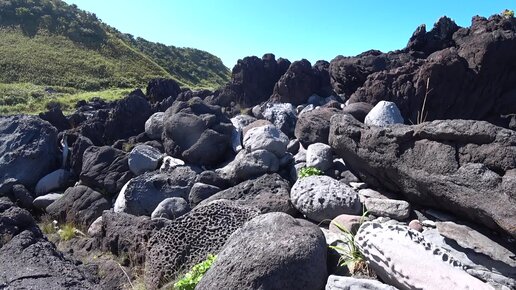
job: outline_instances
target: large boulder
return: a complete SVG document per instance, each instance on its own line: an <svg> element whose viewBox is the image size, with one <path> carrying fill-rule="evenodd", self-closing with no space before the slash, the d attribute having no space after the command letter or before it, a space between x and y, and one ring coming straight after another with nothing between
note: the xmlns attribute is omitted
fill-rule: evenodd
<svg viewBox="0 0 516 290"><path fill-rule="evenodd" d="M65 258L63 254L57 250L55 245L45 237L28 211L19 208L1 198L0 200L0 245L0 278L0 287L6 289L95 289L99 287L84 267L78 266L79 262Z"/></svg>
<svg viewBox="0 0 516 290"><path fill-rule="evenodd" d="M275 85L273 92L269 100L270 101L278 103L290 103L295 106L306 103L309 97L319 89L319 81L309 61L303 58L302 60L293 62L285 73L278 81Z"/></svg>
<svg viewBox="0 0 516 290"><path fill-rule="evenodd" d="M143 144L141 144L134 147L129 154L128 158L128 162L129 168L134 175L139 175L147 171L152 171L156 169L163 155L159 150L151 146Z"/></svg>
<svg viewBox="0 0 516 290"><path fill-rule="evenodd" d="M53 126L37 117L33 116L17 115L19 116L0 117L0 196L11 190L12 185L16 184L22 184L28 188L33 188L42 177L57 168L58 155L59 153L57 145L57 131Z"/></svg>
<svg viewBox="0 0 516 290"><path fill-rule="evenodd" d="M82 170L83 157L84 153L89 147L93 146L93 144L91 140L86 137L79 135L76 139L72 146L71 151L70 162L71 170L74 175L79 176Z"/></svg>
<svg viewBox="0 0 516 290"><path fill-rule="evenodd" d="M83 157L82 168L80 176L80 180L86 185L101 192L104 192L110 195L113 195L119 192L126 182L130 180L133 176L132 172L129 170L128 157L126 153L120 150L107 146L100 147L92 146L85 150Z"/></svg>
<svg viewBox="0 0 516 290"><path fill-rule="evenodd" d="M290 137L294 137L294 131L296 124L297 120L296 111L293 105L289 103L275 104L267 103L262 113L264 119L268 120L278 128L285 134Z"/></svg>
<svg viewBox="0 0 516 290"><path fill-rule="evenodd" d="M293 206L308 218L315 221L320 222L325 221L329 222L334 218L342 214L360 214L362 209L358 195L351 187L328 176L308 176L297 180L291 190L290 196Z"/></svg>
<svg viewBox="0 0 516 290"><path fill-rule="evenodd" d="M289 60L281 59L276 60L274 54L265 54L261 59L255 56L246 57L238 61L232 71L231 81L223 89L216 102L226 107L232 101L244 108L253 106L261 103L267 100L271 96L275 84L286 71L290 64Z"/></svg>
<svg viewBox="0 0 516 290"><path fill-rule="evenodd" d="M162 137L166 153L170 155L184 160L191 163L202 165L214 165L222 161L231 147L231 137L233 129L233 125L227 117L223 115L220 107L207 104L199 98L194 98L186 102L178 101L165 112L164 119L165 129Z"/></svg>
<svg viewBox="0 0 516 290"><path fill-rule="evenodd" d="M163 218L172 220L181 216L185 214L190 211L190 207L187 201L180 197L171 197L165 199L159 203L153 212L152 211L151 218L154 219Z"/></svg>
<svg viewBox="0 0 516 290"><path fill-rule="evenodd" d="M156 140L160 140L163 132L164 130L164 112L157 112L150 116L148 120L145 123L145 132L147 136L151 139Z"/></svg>
<svg viewBox="0 0 516 290"><path fill-rule="evenodd" d="M136 216L124 213L115 213L112 211L104 211L100 220L100 225L99 236L96 237L101 245L101 250L127 260L126 262L131 266L143 266L145 259L146 245L151 237L162 228L171 222L166 219L151 219L146 216Z"/></svg>
<svg viewBox="0 0 516 290"><path fill-rule="evenodd" d="M353 94L349 102L367 102L374 105L381 100L395 102L405 119L416 123L418 113L423 113L427 121L443 119L465 119L484 120L507 127L511 119L502 117L516 112L516 92L512 84L516 82L516 74L509 73L516 64L516 57L513 52L516 47L516 20L496 15L488 19L478 16L473 18L471 27L458 29L453 35L454 46L433 52L426 59L408 63L399 68L380 71L370 75L364 85Z"/></svg>
<svg viewBox="0 0 516 290"><path fill-rule="evenodd" d="M318 290L323 288L326 282L327 274L326 260L327 256L327 245L323 234L318 227L304 220L294 218L284 213L268 213L254 218L231 235L209 270L203 276L196 289L295 289Z"/></svg>
<svg viewBox="0 0 516 290"><path fill-rule="evenodd" d="M516 133L482 121L452 120L434 121L414 126L396 125L389 127L368 127L346 114L332 117L330 133L330 143L333 149L362 180L371 186L386 189L386 191L402 193L409 201L423 205L444 209L494 229L501 229L516 237L516 228L514 222L516 218L516 205L513 201L515 197L516 187Z"/></svg>
<svg viewBox="0 0 516 290"><path fill-rule="evenodd" d="M234 184L268 173L278 172L280 162L277 156L269 151L260 149L252 152L245 150L240 151L235 158L235 159L222 168L216 170L217 173L231 184Z"/></svg>
<svg viewBox="0 0 516 290"><path fill-rule="evenodd" d="M447 289L462 288L466 285L472 289L494 289L493 287L468 274L465 267L456 259L445 250L434 245L426 240L422 234L407 227L408 226L382 224L378 222L366 222L361 226L354 239L356 245L374 271L384 281L400 289Z"/></svg>
<svg viewBox="0 0 516 290"><path fill-rule="evenodd" d="M295 127L295 136L303 146L305 148L314 143L321 143L328 144L328 140L330 124L330 120L332 116L341 112L340 110L332 108L320 108L301 114L299 117Z"/></svg>
<svg viewBox="0 0 516 290"><path fill-rule="evenodd" d="M66 188L69 185L72 175L68 170L62 169L58 169L41 178L36 185L34 192L36 196L43 195L53 191Z"/></svg>
<svg viewBox="0 0 516 290"><path fill-rule="evenodd" d="M188 213L174 220L167 226L160 230L149 240L145 262L145 283L148 289L155 289L174 279L177 274L188 269L195 264L205 259L208 253L215 254L219 252L229 236L245 223L260 213L258 209L238 205L233 202L218 200L202 206L198 206Z"/></svg>
<svg viewBox="0 0 516 290"><path fill-rule="evenodd" d="M250 129L244 134L243 143L244 147L247 151L251 152L259 150L266 150L275 154L279 159L285 155L287 147L289 140L287 136L276 127L272 125L264 125L266 126L261 126Z"/></svg>
<svg viewBox="0 0 516 290"><path fill-rule="evenodd" d="M159 204L167 198L174 197L179 197L187 200L190 191L195 181L196 174L193 170L186 166L180 166L168 172L148 172L132 179L123 187L115 201L114 208L114 212L123 212L135 215L145 215L150 216Z"/></svg>
<svg viewBox="0 0 516 290"><path fill-rule="evenodd" d="M148 82L146 89L146 96L148 100L152 103L156 103L168 98L171 97L175 99L180 92L181 94L181 90L178 83L172 79L156 78L158 79L153 79Z"/></svg>
<svg viewBox="0 0 516 290"><path fill-rule="evenodd" d="M115 106L110 112L105 124L104 139L107 144L111 144L117 140L124 139L137 135L145 131L145 123L152 114L152 109L148 101L143 97L136 94L130 94L130 95L116 102Z"/></svg>
<svg viewBox="0 0 516 290"><path fill-rule="evenodd" d="M76 185L78 186L68 188L64 193L63 196L51 204L46 208L46 212L52 217L63 222L68 222L85 227L89 227L91 223L101 216L103 211L111 208L111 201L100 193L84 185Z"/></svg>
<svg viewBox="0 0 516 290"><path fill-rule="evenodd" d="M290 189L289 183L277 174L265 174L257 178L244 181L235 186L219 192L202 201L201 204L205 204L212 201L221 199L232 200L242 205L253 206L259 209L262 213L273 212L284 212L295 216L298 212L292 206L289 199Z"/></svg>
<svg viewBox="0 0 516 290"><path fill-rule="evenodd" d="M394 124L403 124L404 120L400 112L395 103L390 102L386 101L379 101L373 108L366 116L364 120L364 124L370 126L386 126Z"/></svg>

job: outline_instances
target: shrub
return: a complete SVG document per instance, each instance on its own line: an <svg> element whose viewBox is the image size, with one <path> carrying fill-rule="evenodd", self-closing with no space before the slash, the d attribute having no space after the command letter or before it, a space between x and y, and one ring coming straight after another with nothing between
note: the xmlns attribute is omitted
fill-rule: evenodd
<svg viewBox="0 0 516 290"><path fill-rule="evenodd" d="M301 168L298 175L299 175L299 178L302 178L315 175L322 175L323 173L322 171L317 168L313 167L303 167L305 168Z"/></svg>
<svg viewBox="0 0 516 290"><path fill-rule="evenodd" d="M47 235L53 234L57 232L57 228L56 225L52 219L49 215L44 215L41 217L41 221L39 225L39 226L42 232Z"/></svg>
<svg viewBox="0 0 516 290"><path fill-rule="evenodd" d="M204 261L192 267L192 269L188 272L180 279L173 285L173 289L178 290L194 290L196 286L199 282L203 276L209 269L216 258L216 256L208 253L207 259Z"/></svg>

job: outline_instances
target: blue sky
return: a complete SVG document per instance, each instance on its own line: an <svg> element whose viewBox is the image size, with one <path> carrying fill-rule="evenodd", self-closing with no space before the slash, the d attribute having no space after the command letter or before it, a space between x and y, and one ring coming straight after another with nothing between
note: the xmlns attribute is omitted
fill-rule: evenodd
<svg viewBox="0 0 516 290"><path fill-rule="evenodd" d="M459 26L469 26L473 15L489 16L500 12L504 9L516 10L516 0L436 0L428 1L392 0L362 1L348 0L167 0L151 0L143 1L121 0L66 0L67 3L74 3L80 8L94 13L106 23L125 33L129 33L155 42L182 47L191 47L205 50L221 58L225 65L232 68L238 59L251 55L261 56L270 52L293 61L305 58L313 63L319 59L330 60L339 55L355 55L370 49L388 51L403 48L416 27L424 23L429 31L440 16L446 15L455 20Z"/></svg>

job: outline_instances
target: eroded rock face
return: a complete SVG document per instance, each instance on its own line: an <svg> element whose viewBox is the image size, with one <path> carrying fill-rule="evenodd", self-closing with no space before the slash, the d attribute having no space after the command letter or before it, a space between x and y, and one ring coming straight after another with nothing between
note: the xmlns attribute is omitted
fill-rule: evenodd
<svg viewBox="0 0 516 290"><path fill-rule="evenodd" d="M305 59L293 62L283 76L278 81L274 87L274 90L269 101L283 103L290 103L295 106L306 103L309 97L316 92L319 87L319 81L309 61Z"/></svg>
<svg viewBox="0 0 516 290"><path fill-rule="evenodd" d="M251 107L267 100L271 96L275 84L286 71L290 65L289 61L281 58L276 60L274 54L265 54L261 59L255 56L246 57L238 61L232 71L232 75L230 83L225 86L222 91L217 102L226 107L232 100L242 107Z"/></svg>
<svg viewBox="0 0 516 290"><path fill-rule="evenodd" d="M235 186L219 192L211 196L202 202L201 204L205 204L212 201L222 199L233 200L239 204L256 207L261 210L262 213L273 212L284 212L293 215L297 215L297 210L294 209L289 200L290 188L289 183L277 174L265 174L257 178L244 181Z"/></svg>
<svg viewBox="0 0 516 290"><path fill-rule="evenodd" d="M0 242L0 287L8 289L94 289L98 286L85 271L73 261L66 258L56 249L55 245L48 241L41 232L28 211L19 208L4 200L0 199Z"/></svg>
<svg viewBox="0 0 516 290"><path fill-rule="evenodd" d="M164 119L165 128L162 138L166 153L170 155L184 160L191 163L202 165L214 165L224 160L226 154L231 148L231 138L233 126L230 120L222 114L221 108L217 106L208 105L199 98L193 98L187 102L179 101L177 102L165 112Z"/></svg>
<svg viewBox="0 0 516 290"><path fill-rule="evenodd" d="M418 288L431 289L451 289L463 287L467 285L468 289L495 289L470 275L465 271L466 267L444 250L428 242L421 233L410 229L406 226L381 224L377 222L366 222L360 228L355 237L355 243L364 255L370 266L374 269L376 274L386 282L401 289L414 289Z"/></svg>
<svg viewBox="0 0 516 290"><path fill-rule="evenodd" d="M0 194L11 190L12 185L16 184L22 184L29 188L34 187L40 178L57 168L58 153L57 140L57 130L47 122L35 116L31 116L17 115L19 116L0 117Z"/></svg>
<svg viewBox="0 0 516 290"><path fill-rule="evenodd" d="M327 276L326 261L327 247L324 235L318 227L304 220L300 220L283 213L268 213L254 218L232 234L218 255L216 260L195 289L323 289Z"/></svg>
<svg viewBox="0 0 516 290"><path fill-rule="evenodd" d="M434 42L440 46L444 43L450 41L456 45L433 52L425 59L406 63L400 67L382 70L369 75L361 88L357 89L351 97L349 102L367 102L374 105L381 100L395 102L405 119L417 123L417 114L422 110L426 95L425 113L427 121L442 119L464 119L485 120L499 125L508 126L510 119L505 119L500 116L510 114L516 111L516 91L513 86L516 81L516 75L512 69L516 63L516 57L513 52L516 47L516 20L495 15L488 19L481 17L473 17L471 28L460 28L453 35L453 40L449 40L449 33L454 29L443 28L442 43Z"/></svg>
<svg viewBox="0 0 516 290"><path fill-rule="evenodd" d="M444 16L437 21L431 31L427 32L424 24L418 27L409 40L409 41L405 50L418 52L422 53L422 56L427 56L436 51L444 49L455 45L453 38L454 33L460 28L455 22L448 17Z"/></svg>
<svg viewBox="0 0 516 290"><path fill-rule="evenodd" d="M170 281L182 270L188 269L195 264L205 259L208 253L218 253L230 235L248 221L260 213L258 209L238 205L233 202L220 200L210 203L204 206L197 207L188 213L172 221L170 225L163 228L149 240L145 266L145 284L150 289L155 289Z"/></svg>
<svg viewBox="0 0 516 290"><path fill-rule="evenodd" d="M148 172L132 179L123 187L116 199L114 207L114 212L123 212L135 215L145 215L150 216L157 206L161 202L167 198L174 197L179 197L187 200L190 191L195 181L196 174L193 170L186 166L182 166L175 168L169 172Z"/></svg>
<svg viewBox="0 0 516 290"><path fill-rule="evenodd" d="M364 125L348 115L340 115L332 118L330 133L330 144L335 151L358 176L369 185L385 189L389 191L402 193L409 201L423 205L441 208L483 224L489 228L501 229L514 236L516 235L516 228L513 222L516 218L516 205L513 201L516 190L516 133L482 121L448 120L430 122L415 126L397 125L388 128L370 127Z"/></svg>

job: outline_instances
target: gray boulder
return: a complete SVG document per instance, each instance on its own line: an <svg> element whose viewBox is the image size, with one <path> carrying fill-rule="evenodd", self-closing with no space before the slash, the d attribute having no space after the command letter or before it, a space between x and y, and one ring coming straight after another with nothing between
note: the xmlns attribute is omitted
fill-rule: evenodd
<svg viewBox="0 0 516 290"><path fill-rule="evenodd" d="M21 207L27 209L31 209L33 205L33 202L34 198L30 192L22 185L18 184L17 184L12 187L12 201L14 202Z"/></svg>
<svg viewBox="0 0 516 290"><path fill-rule="evenodd" d="M77 225L88 227L96 219L101 216L103 211L111 208L111 201L100 193L84 185L76 185L78 186L68 188L65 192L62 197L54 202L46 208L48 214L55 219L62 221L71 222Z"/></svg>
<svg viewBox="0 0 516 290"><path fill-rule="evenodd" d="M188 195L195 181L196 173L188 167L182 165L169 172L148 172L132 179L126 184L117 197L114 206L114 212L123 212L135 215L145 215L150 216L157 206L161 202L167 198L174 197L179 197L184 199L188 199Z"/></svg>
<svg viewBox="0 0 516 290"><path fill-rule="evenodd" d="M151 217L153 219L159 218L163 218L172 220L181 216L185 214L190 211L190 207L185 199L178 197L170 197L172 198L167 198L160 202L154 211L152 212Z"/></svg>
<svg viewBox="0 0 516 290"><path fill-rule="evenodd" d="M158 140L160 140L164 129L163 119L164 117L164 112L157 112L150 116L148 120L145 123L145 132L147 136L151 139Z"/></svg>
<svg viewBox="0 0 516 290"><path fill-rule="evenodd" d="M262 113L263 117L274 125L278 128L285 134L290 137L294 137L294 132L297 120L296 111L293 105L289 103L283 103L277 104L267 103L265 108Z"/></svg>
<svg viewBox="0 0 516 290"><path fill-rule="evenodd" d="M364 120L364 124L370 126L385 126L395 124L403 124L404 120L398 108L395 103L386 101L379 101L373 108L366 116Z"/></svg>
<svg viewBox="0 0 516 290"><path fill-rule="evenodd" d="M410 214L410 204L407 202L402 200L398 200L379 198L366 198L364 202L366 208L368 212L373 215L378 216L389 217L398 220L404 220L408 218Z"/></svg>
<svg viewBox="0 0 516 290"><path fill-rule="evenodd" d="M60 193L49 193L44 195L37 197L33 200L33 206L40 209L45 210L50 205L54 202L61 198L64 195Z"/></svg>
<svg viewBox="0 0 516 290"><path fill-rule="evenodd" d="M99 147L95 146L90 146L84 153L81 173L80 178L83 184L96 190L112 195L117 194L121 189L133 176L133 175L129 168L127 154L121 150L115 149L108 146Z"/></svg>
<svg viewBox="0 0 516 290"><path fill-rule="evenodd" d="M257 178L244 181L237 185L217 193L204 200L201 204L205 204L215 200L223 199L235 201L237 203L243 205L257 207L262 213L273 212L283 212L291 215L295 215L299 212L292 206L289 199L290 189L289 183L277 174L273 173L274 174L265 174Z"/></svg>
<svg viewBox="0 0 516 290"><path fill-rule="evenodd" d="M72 175L68 170L63 169L59 169L46 175L39 180L35 188L35 192L36 196L44 195L52 191L58 190L66 187L70 182Z"/></svg>
<svg viewBox="0 0 516 290"><path fill-rule="evenodd" d="M200 290L205 289L295 289L318 290L324 287L327 276L327 245L323 234L318 227L304 220L296 219L284 213L268 213L254 218L232 234L218 255L215 261L195 288Z"/></svg>
<svg viewBox="0 0 516 290"><path fill-rule="evenodd" d="M251 152L254 151L263 149L273 153L280 158L286 153L286 149L289 142L288 137L276 127L272 125L266 125L264 126L256 127L248 130L244 135L243 144L244 144L244 148Z"/></svg>
<svg viewBox="0 0 516 290"><path fill-rule="evenodd" d="M421 233L410 229L406 226L381 224L377 222L366 222L360 228L355 237L355 244L364 255L366 260L378 276L387 283L402 289L455 289L462 288L466 285L472 289L494 289L491 286L468 274L462 264L445 250L427 241Z"/></svg>
<svg viewBox="0 0 516 290"><path fill-rule="evenodd" d="M47 240L28 211L19 208L0 198L0 245L0 288L7 289L97 289L98 287L91 274L87 272L85 267L79 266L79 262L65 257L62 253L58 251L55 245Z"/></svg>
<svg viewBox="0 0 516 290"><path fill-rule="evenodd" d="M360 279L352 277L347 277L331 275L328 278L325 290L397 290L397 288L380 282L375 280L369 279Z"/></svg>
<svg viewBox="0 0 516 290"><path fill-rule="evenodd" d="M35 116L17 115L18 116L0 117L0 194L8 192L14 184L21 184L28 188L32 188L42 177L57 168L57 164L59 152L57 145L57 130L49 123Z"/></svg>
<svg viewBox="0 0 516 290"><path fill-rule="evenodd" d="M218 200L203 206L198 206L188 213L170 222L170 224L158 231L148 242L145 263L145 284L148 289L155 289L172 280L181 272L204 260L209 253L218 253L230 235L246 222L260 213L258 209L238 205L233 202Z"/></svg>
<svg viewBox="0 0 516 290"><path fill-rule="evenodd" d="M371 104L363 102L358 102L356 103L352 103L345 106L342 110L343 113L346 113L351 115L356 119L362 122L364 122L365 118L369 112L374 108Z"/></svg>
<svg viewBox="0 0 516 290"><path fill-rule="evenodd" d="M128 162L129 168L134 175L139 175L147 171L152 171L156 169L163 155L159 150L151 146L142 144L134 147L129 154L128 158Z"/></svg>
<svg viewBox="0 0 516 290"><path fill-rule="evenodd" d="M314 167L324 172L331 168L333 164L333 156L331 147L329 145L322 143L315 143L308 146L306 153L306 165L310 167Z"/></svg>
<svg viewBox="0 0 516 290"><path fill-rule="evenodd" d="M245 180L268 173L277 172L279 168L279 160L276 155L266 150L259 149L249 153L246 149L239 152L233 161L232 161L224 167L216 170L219 175L227 180L232 184L236 184Z"/></svg>
<svg viewBox="0 0 516 290"><path fill-rule="evenodd" d="M387 127L368 127L348 115L332 117L330 144L334 150L359 177L371 187L382 188L387 191L401 193L409 202L446 210L494 229L501 229L516 237L516 228L513 223L516 218L516 205L514 201L516 188L516 132L498 127L483 121L451 120L434 121L412 126L399 125Z"/></svg>
<svg viewBox="0 0 516 290"><path fill-rule="evenodd" d="M199 182L196 182L192 187L190 192L189 195L189 202L194 206L198 204L202 201L212 196L221 190L219 187L212 185Z"/></svg>
<svg viewBox="0 0 516 290"><path fill-rule="evenodd" d="M293 206L308 218L318 222L329 221L341 214L360 214L362 209L358 194L350 187L328 176L308 176L297 180L291 190L290 196Z"/></svg>
<svg viewBox="0 0 516 290"><path fill-rule="evenodd" d="M341 113L341 111L337 109L331 108L320 108L309 112L301 114L300 115L295 128L295 136L300 142L303 147L306 148L311 144L316 143L321 143L328 144L328 139L330 127L330 120L333 115Z"/></svg>

